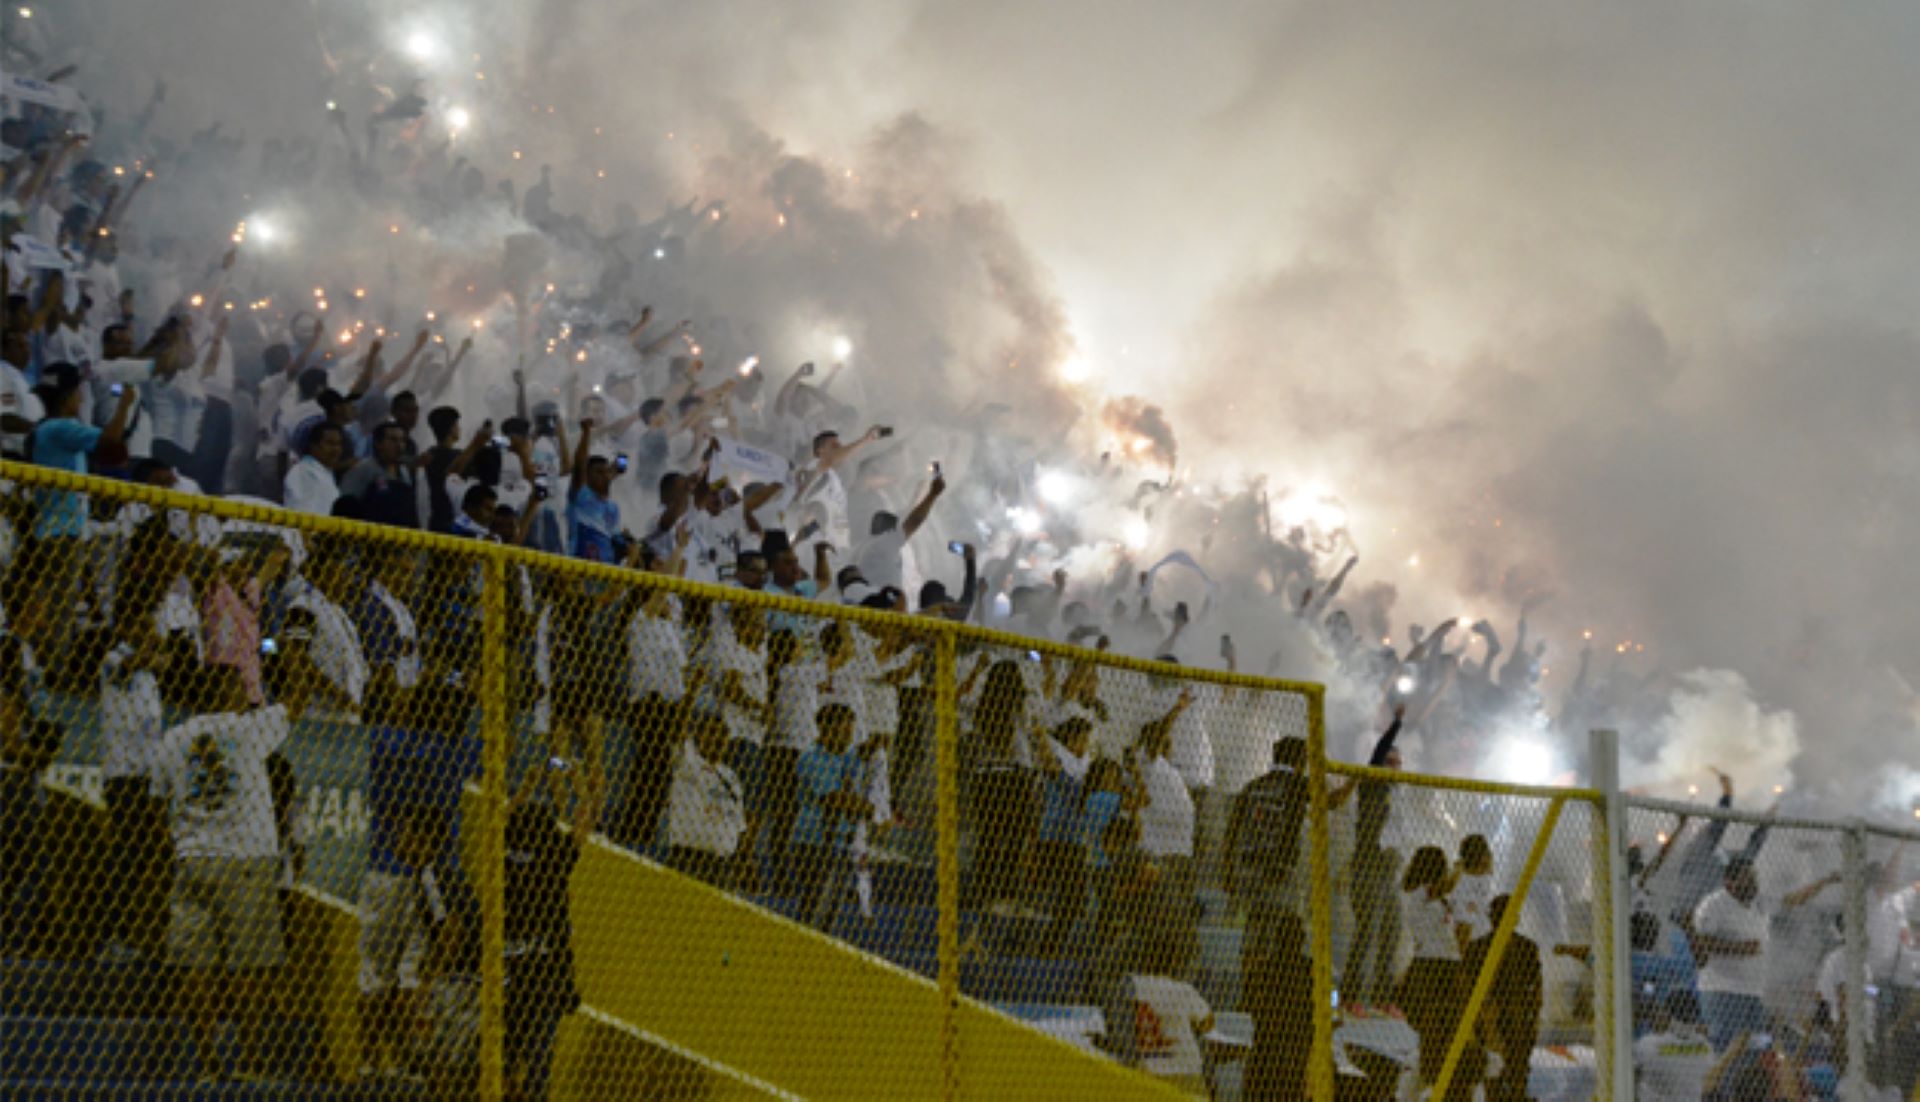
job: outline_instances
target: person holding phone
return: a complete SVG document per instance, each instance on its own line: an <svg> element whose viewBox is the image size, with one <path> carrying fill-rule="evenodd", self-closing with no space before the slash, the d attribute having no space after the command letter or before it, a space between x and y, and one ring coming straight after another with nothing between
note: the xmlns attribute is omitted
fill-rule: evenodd
<svg viewBox="0 0 1920 1102"><path fill-rule="evenodd" d="M927 490L903 521L894 514L884 510L874 513L870 522L870 537L856 555L856 563L867 582L876 588L903 588L906 556L911 553L908 543L927 520L935 503L945 491L946 484L936 465Z"/></svg>

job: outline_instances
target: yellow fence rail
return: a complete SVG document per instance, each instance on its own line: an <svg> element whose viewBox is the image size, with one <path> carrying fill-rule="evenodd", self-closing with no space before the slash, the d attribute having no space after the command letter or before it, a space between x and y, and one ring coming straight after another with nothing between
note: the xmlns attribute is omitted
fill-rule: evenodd
<svg viewBox="0 0 1920 1102"><path fill-rule="evenodd" d="M103 850L29 878L81 906L44 911L25 957L164 960L154 1029L185 1028L194 1065L153 1075L325 1082L401 1075L456 1097L664 1097L678 1090L813 1097L1333 1097L1346 1079L1412 1079L1444 1091L1563 1073L1610 1093L1609 990L1576 977L1529 1013L1527 987L1558 990L1544 973L1612 941L1604 848L1582 844L1604 821L1598 792L1448 781L1335 761L1322 686L1142 661L919 616L682 581L664 544L648 572L0 463L4 615L18 677L3 704L48 746L8 743L9 769L100 797ZM328 978L297 998L273 977L296 966ZM1588 1055L1534 1068L1536 1040ZM316 933L287 937L296 911Z"/></svg>

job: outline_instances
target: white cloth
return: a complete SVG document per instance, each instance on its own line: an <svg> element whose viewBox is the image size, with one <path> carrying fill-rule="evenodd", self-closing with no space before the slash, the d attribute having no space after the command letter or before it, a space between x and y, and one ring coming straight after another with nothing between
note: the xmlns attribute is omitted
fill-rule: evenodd
<svg viewBox="0 0 1920 1102"><path fill-rule="evenodd" d="M1448 898L1455 921L1466 923L1470 928L1470 937L1477 938L1485 936L1493 930L1488 908L1495 894L1492 874L1461 874Z"/></svg>
<svg viewBox="0 0 1920 1102"><path fill-rule="evenodd" d="M1844 989L1848 980L1847 947L1843 944L1829 952L1822 962L1815 984L1816 994L1827 1005L1831 1018L1837 1022L1844 1009ZM1873 1035L1876 1000L1869 995L1863 998L1866 1011L1866 1023L1869 1036Z"/></svg>
<svg viewBox="0 0 1920 1102"><path fill-rule="evenodd" d="M712 708L723 715L731 737L746 740L756 745L763 745L765 736L761 708L741 706L733 702L721 703L718 694L725 672L738 671L742 690L757 701L765 702L767 694L767 677L764 655L758 650L750 649L729 634L711 639L705 653L705 664Z"/></svg>
<svg viewBox="0 0 1920 1102"><path fill-rule="evenodd" d="M148 776L150 791L159 791L153 768L155 751L164 726L164 709L157 678L151 670L128 667L135 648L123 642L114 646L103 661L101 671L100 722L103 745L102 775L106 780Z"/></svg>
<svg viewBox="0 0 1920 1102"><path fill-rule="evenodd" d="M667 845L688 848L725 857L734 853L746 828L746 818L741 784L733 771L726 765L710 762L699 754L690 738L685 743L675 765L669 790L667 832Z"/></svg>
<svg viewBox="0 0 1920 1102"><path fill-rule="evenodd" d="M817 715L820 705L820 686L827 676L827 662L817 655L792 662L779 672L774 704L774 745L801 752L811 749L818 740Z"/></svg>
<svg viewBox="0 0 1920 1102"><path fill-rule="evenodd" d="M1703 992L1718 992L1759 997L1764 994L1767 971L1767 950L1770 938L1770 921L1757 896L1750 905L1738 903L1724 888L1709 895L1695 910L1694 933L1728 941L1759 943L1759 952L1752 955L1709 954L1707 964L1698 973L1698 987Z"/></svg>
<svg viewBox="0 0 1920 1102"><path fill-rule="evenodd" d="M903 554L906 544L906 538L900 527L873 537L860 548L855 560L862 576L876 589L889 587L900 588L903 583ZM909 600L917 600L917 594L909 594Z"/></svg>
<svg viewBox="0 0 1920 1102"><path fill-rule="evenodd" d="M1875 909L1870 919L1870 931L1879 931L1882 947L1874 951L1881 959L1881 967L1874 971L1893 986L1920 989L1920 890L1911 886L1892 894Z"/></svg>
<svg viewBox="0 0 1920 1102"><path fill-rule="evenodd" d="M665 615L656 617L642 608L628 625L629 697L636 700L655 694L669 701L679 701L685 697L685 657L684 642L678 622L679 614L678 598L669 596L670 606Z"/></svg>
<svg viewBox="0 0 1920 1102"><path fill-rule="evenodd" d="M388 610L394 619L396 636L407 644L392 662L395 679L399 687L409 689L417 686L422 670L422 658L420 654L417 625L409 609L386 589L381 582L372 583L369 590Z"/></svg>
<svg viewBox="0 0 1920 1102"><path fill-rule="evenodd" d="M289 607L307 610L315 619L314 637L309 644L308 652L318 670L357 707L362 704L369 671L357 630L348 614L311 584L305 584L299 593L290 600Z"/></svg>
<svg viewBox="0 0 1920 1102"><path fill-rule="evenodd" d="M1156 757L1143 766L1141 773L1148 802L1138 810L1141 851L1155 857L1192 857L1195 811L1191 796L1178 770L1165 757Z"/></svg>
<svg viewBox="0 0 1920 1102"><path fill-rule="evenodd" d="M169 804L173 838L179 858L272 858L279 855L278 835L265 759L289 736L289 718L284 706L277 705L244 712L199 716L164 733L156 758Z"/></svg>
<svg viewBox="0 0 1920 1102"><path fill-rule="evenodd" d="M335 475L309 454L303 457L289 468L284 480L283 502L288 509L314 515L329 516L339 495L339 488Z"/></svg>
<svg viewBox="0 0 1920 1102"><path fill-rule="evenodd" d="M44 407L33 391L24 374L12 364L0 360L0 414L17 416L36 425L45 415ZM26 433L0 433L0 450L15 455L23 453Z"/></svg>
<svg viewBox="0 0 1920 1102"><path fill-rule="evenodd" d="M1453 919L1445 899L1429 897L1425 886L1401 894L1401 919L1415 958L1458 961L1460 957Z"/></svg>
<svg viewBox="0 0 1920 1102"><path fill-rule="evenodd" d="M1636 1098L1641 1102L1698 1102L1703 1098L1706 1080L1715 1062L1714 1051L1700 1031L1677 1024L1669 1031L1644 1035L1634 1043L1634 1060L1637 1084Z"/></svg>
<svg viewBox="0 0 1920 1102"><path fill-rule="evenodd" d="M1211 1015L1211 1009L1195 987L1185 982L1157 975L1133 974L1130 979L1136 1004L1136 1040L1143 1070L1157 1077L1189 1079L1204 1075L1204 1066L1197 1030Z"/></svg>

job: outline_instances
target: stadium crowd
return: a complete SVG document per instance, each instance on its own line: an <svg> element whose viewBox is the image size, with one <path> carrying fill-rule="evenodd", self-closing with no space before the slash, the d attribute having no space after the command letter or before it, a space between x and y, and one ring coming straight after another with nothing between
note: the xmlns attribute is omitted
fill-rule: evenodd
<svg viewBox="0 0 1920 1102"><path fill-rule="evenodd" d="M1156 598L1155 582L1214 566L1204 548L1146 563L1115 547L1102 577L1078 579L1062 568L1072 520L1036 487L1037 450L998 440L955 504L940 459L833 393L843 365L769 373L730 323L667 322L629 296L634 264L695 256L724 208L682 208L608 230L560 209L549 168L523 194L413 126L425 105L398 96L341 150L302 142L249 144L207 125L181 141L161 137L162 98L89 136L79 98L12 84L4 124L5 328L0 353L0 450L9 460L441 535L879 613L856 622L594 580L537 565L515 566L506 609L517 742L509 832L510 1064L523 1094L541 1095L554 1027L576 1003L564 887L579 844L591 832L840 934L874 916L876 869L931 861L934 652L916 617L939 617L1141 657L1239 667L1218 607ZM478 937L458 860L459 794L480 766L471 724L481 669L478 594L470 560L11 484L0 500L0 726L5 732L6 913L30 906L39 775L59 749L70 698L96 709L116 871L108 952L168 958L202 980L187 996L209 1039L215 1018L266 997L245 982L283 959L277 892L300 875L300 782L279 749L304 716L328 716L366 738L370 832L360 899L363 1050L372 1075L401 1067L407 1020L473 987ZM1299 857L1306 810L1305 747L1282 699L999 647L968 647L959 656L967 909L1009 921L976 926L969 952L1074 958L1084 982L1058 999L1104 1005L1118 991L1151 1010L1173 1041L1116 1037L1115 1049L1199 1090L1210 1009L1190 984L1203 891L1223 890L1244 920L1242 1008L1253 1014L1252 1096L1284 1098L1302 1073L1307 987ZM1434 772L1463 763L1482 731L1551 724L1540 685L1547 648L1521 625L1510 656L1489 622L1413 627L1403 652L1338 599L1357 564L1337 533L1275 529L1258 491L1209 495L1149 483L1132 500L1134 515L1253 551L1266 611L1361 687L1335 709L1337 747L1359 734L1370 765L1396 770L1409 732ZM1781 1035L1762 999L1770 917L1755 901L1764 827L1726 854L1718 822L1675 830L1638 875L1634 968L1643 1098L1785 1098ZM1329 792L1353 816L1340 981L1348 1017L1404 1018L1421 1039L1418 1080L1431 1081L1504 903L1485 836L1442 839L1396 821L1394 785L1370 777ZM351 193L411 228L502 216L501 264L391 301L335 271L252 262L264 227L243 222L248 190ZM1920 902L1893 860L1875 891L1869 973L1878 980L1879 1082L1912 1088L1920 996ZM1505 968L1479 1049L1488 1097L1521 1097L1542 1014L1539 952ZM149 182L234 213L210 240L142 219ZM1557 723L1578 730L1630 679L1582 658ZM545 253L593 258L586 278L525 260ZM1835 968L1821 971L1822 1029L1839 1019ZM1093 483L1125 477L1105 454L1080 467ZM1791 910L1833 886L1824 879L1777 898Z"/></svg>

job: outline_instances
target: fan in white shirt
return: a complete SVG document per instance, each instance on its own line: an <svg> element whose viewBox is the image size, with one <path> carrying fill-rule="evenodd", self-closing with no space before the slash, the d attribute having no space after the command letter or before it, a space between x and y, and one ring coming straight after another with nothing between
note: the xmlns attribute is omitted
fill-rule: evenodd
<svg viewBox="0 0 1920 1102"><path fill-rule="evenodd" d="M701 657L707 674L702 689L705 711L722 717L731 737L758 746L764 745L765 733L762 716L767 696L766 662L762 647L766 629L760 608L735 604L725 611L731 631L711 637Z"/></svg>
<svg viewBox="0 0 1920 1102"><path fill-rule="evenodd" d="M335 472L340 465L347 447L345 433L333 423L320 423L307 434L305 455L287 471L284 481L283 499L286 507L295 511L324 516L331 514L340 492Z"/></svg>
<svg viewBox="0 0 1920 1102"><path fill-rule="evenodd" d="M1460 845L1460 864L1453 886L1448 895L1454 917L1469 927L1469 937L1478 939L1493 931L1488 909L1494 896L1493 857L1487 840L1482 834L1472 834L1463 839Z"/></svg>
<svg viewBox="0 0 1920 1102"><path fill-rule="evenodd" d="M887 511L876 512L870 520L871 537L860 550L856 559L861 575L870 584L878 588L902 588L904 570L903 555L907 543L926 522L936 501L945 490L946 482L936 470L926 493L907 515L904 521Z"/></svg>

